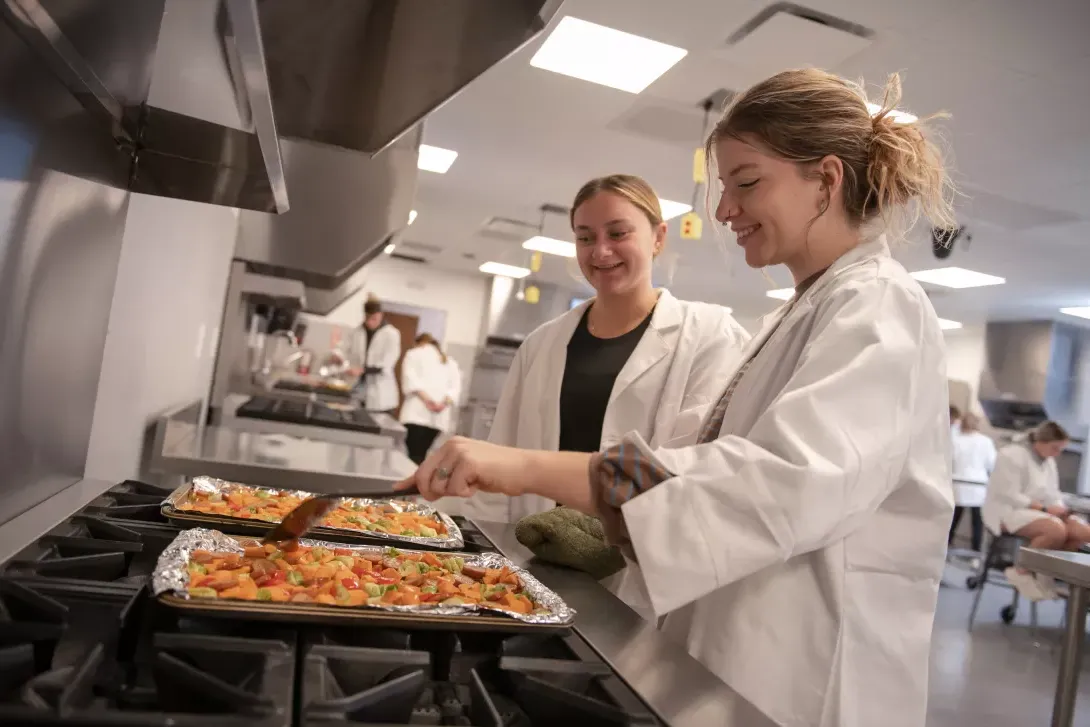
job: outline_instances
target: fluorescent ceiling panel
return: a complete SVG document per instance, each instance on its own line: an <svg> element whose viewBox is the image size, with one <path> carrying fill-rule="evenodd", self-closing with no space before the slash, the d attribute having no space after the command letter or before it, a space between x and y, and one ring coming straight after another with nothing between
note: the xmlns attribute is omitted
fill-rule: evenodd
<svg viewBox="0 0 1090 727"><path fill-rule="evenodd" d="M1069 307L1061 308L1060 312L1064 314L1086 319L1090 319L1090 307L1084 307Z"/></svg>
<svg viewBox="0 0 1090 727"><path fill-rule="evenodd" d="M418 160L418 168L422 170L438 173L446 173L458 156L458 152L433 146L422 144L419 149Z"/></svg>
<svg viewBox="0 0 1090 727"><path fill-rule="evenodd" d="M945 287L960 289L1004 284L1006 282L1004 278L957 267L948 267L919 271L911 273L912 277L922 282Z"/></svg>
<svg viewBox="0 0 1090 727"><path fill-rule="evenodd" d="M793 297L795 292L794 288L784 288L780 289L770 290L766 292L767 297L768 297L780 300L788 300Z"/></svg>
<svg viewBox="0 0 1090 727"><path fill-rule="evenodd" d="M669 220L673 218L692 211L692 205L680 202L673 201L659 198L659 200L664 220Z"/></svg>
<svg viewBox="0 0 1090 727"><path fill-rule="evenodd" d="M566 15L558 24L530 61L531 66L632 93L638 94L688 54L686 50Z"/></svg>
<svg viewBox="0 0 1090 727"><path fill-rule="evenodd" d="M529 269L517 266L509 265L497 262L490 261L482 264L479 269L483 273L519 279L528 276L531 272Z"/></svg>
<svg viewBox="0 0 1090 727"><path fill-rule="evenodd" d="M417 216L417 211L415 210L411 210L409 214L408 220L408 224L411 225L415 220Z"/></svg>
<svg viewBox="0 0 1090 727"><path fill-rule="evenodd" d="M945 330L953 330L962 328L963 324L959 322L951 320L939 318L940 329Z"/></svg>
<svg viewBox="0 0 1090 727"><path fill-rule="evenodd" d="M574 243L567 241L541 236L536 236L525 241L521 246L525 249L570 258L576 257L576 247Z"/></svg>
<svg viewBox="0 0 1090 727"><path fill-rule="evenodd" d="M389 255L393 253L395 249L395 244L391 243L385 246L384 251L385 255Z"/></svg>

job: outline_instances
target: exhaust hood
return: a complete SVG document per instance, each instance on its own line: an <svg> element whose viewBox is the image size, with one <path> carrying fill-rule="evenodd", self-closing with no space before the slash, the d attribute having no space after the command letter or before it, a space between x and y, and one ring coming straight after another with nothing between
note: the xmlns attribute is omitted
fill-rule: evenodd
<svg viewBox="0 0 1090 727"><path fill-rule="evenodd" d="M1063 424L1077 440L1085 438L1090 420L1090 330L1076 326L1048 321L988 322L985 333L985 365L981 377L979 398L991 424L998 429L1024 430L1046 419L1051 419Z"/></svg>

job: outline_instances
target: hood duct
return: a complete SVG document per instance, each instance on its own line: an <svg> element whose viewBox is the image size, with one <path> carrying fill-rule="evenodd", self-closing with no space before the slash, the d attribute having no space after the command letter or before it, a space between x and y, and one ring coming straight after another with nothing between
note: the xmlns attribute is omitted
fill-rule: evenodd
<svg viewBox="0 0 1090 727"><path fill-rule="evenodd" d="M1084 439L1090 422L1090 329L1050 321L988 322L985 335L985 366L981 376L979 399L993 427L1009 430L1024 430L1047 418L1063 424L1077 439Z"/></svg>
<svg viewBox="0 0 1090 727"><path fill-rule="evenodd" d="M417 156L422 134L420 121L493 65L507 57L541 32L559 7L559 0L307 0L261 0L258 6L272 98L291 209L278 217L242 211L236 256L255 272L292 278L307 285L306 311L325 315L362 286L362 268L384 250L407 225L417 182Z"/></svg>
<svg viewBox="0 0 1090 727"><path fill-rule="evenodd" d="M520 341L541 325L561 315L571 309L573 301L583 300L568 289L551 284L533 283L541 291L538 303L532 305L519 297L520 281L504 276L496 276L492 279L487 322L487 336L493 338Z"/></svg>

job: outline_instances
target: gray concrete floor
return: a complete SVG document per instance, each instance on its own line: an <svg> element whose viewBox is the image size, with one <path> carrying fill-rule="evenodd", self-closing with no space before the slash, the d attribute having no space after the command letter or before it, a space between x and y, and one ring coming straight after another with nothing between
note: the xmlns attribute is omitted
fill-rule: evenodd
<svg viewBox="0 0 1090 727"><path fill-rule="evenodd" d="M1041 603L1038 608L1039 627L1035 633L1030 627L1029 605L1023 601L1014 624L1005 625L999 617L999 610L1010 602L1011 590L989 585L984 592L973 633L967 631L969 611L975 594L965 587L966 570L948 565L939 598L932 646L928 727L1029 727L1049 725L1060 649L1063 602ZM1090 727L1090 677L1083 668L1075 725Z"/></svg>

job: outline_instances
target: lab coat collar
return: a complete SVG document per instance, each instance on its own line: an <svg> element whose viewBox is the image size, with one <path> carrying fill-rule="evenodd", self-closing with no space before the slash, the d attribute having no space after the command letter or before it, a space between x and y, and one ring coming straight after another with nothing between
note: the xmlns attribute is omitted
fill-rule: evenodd
<svg viewBox="0 0 1090 727"><path fill-rule="evenodd" d="M667 355L677 343L683 316L681 303L663 287L648 328L617 377L609 400L611 404L642 375Z"/></svg>

